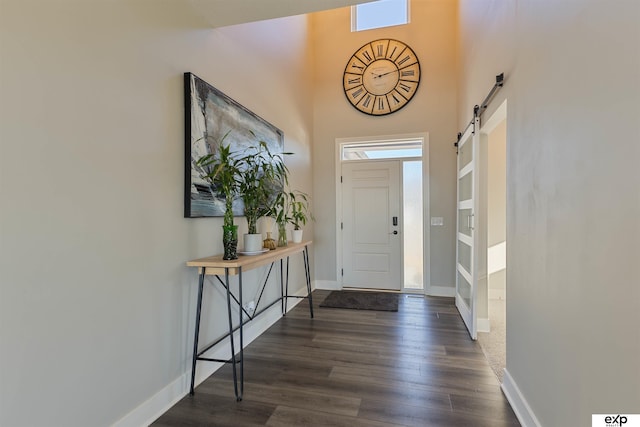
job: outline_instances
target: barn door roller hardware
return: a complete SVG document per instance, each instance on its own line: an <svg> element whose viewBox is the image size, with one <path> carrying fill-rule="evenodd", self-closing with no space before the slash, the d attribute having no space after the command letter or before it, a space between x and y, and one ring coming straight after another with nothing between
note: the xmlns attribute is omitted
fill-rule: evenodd
<svg viewBox="0 0 640 427"><path fill-rule="evenodd" d="M458 151L457 149L459 144L460 139L467 130L469 126L473 125L476 117L480 117L487 108L491 100L494 96L497 91L503 86L504 82L504 73L500 73L502 74L497 75L495 84L480 105L475 105L473 109L473 118L463 131L458 133L456 142L453 144L456 148L456 154Z"/></svg>

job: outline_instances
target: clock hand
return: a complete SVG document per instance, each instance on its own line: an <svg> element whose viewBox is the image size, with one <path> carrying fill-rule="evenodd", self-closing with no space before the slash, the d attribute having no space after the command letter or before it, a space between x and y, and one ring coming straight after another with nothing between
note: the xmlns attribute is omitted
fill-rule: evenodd
<svg viewBox="0 0 640 427"><path fill-rule="evenodd" d="M371 73L375 75L374 76L373 78L379 78L386 75L396 72L400 71L398 70L393 70L379 75L377 75L373 73Z"/></svg>

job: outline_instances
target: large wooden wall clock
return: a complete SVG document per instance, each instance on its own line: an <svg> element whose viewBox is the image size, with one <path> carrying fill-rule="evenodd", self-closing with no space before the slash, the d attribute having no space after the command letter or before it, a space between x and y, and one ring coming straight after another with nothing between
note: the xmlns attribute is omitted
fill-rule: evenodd
<svg viewBox="0 0 640 427"><path fill-rule="evenodd" d="M379 39L366 44L356 51L349 60L345 68L343 80L344 93L349 102L360 111L369 115L380 116L394 113L403 107L412 99L416 92L420 81L420 66L417 56L411 48L402 42L392 39Z"/></svg>

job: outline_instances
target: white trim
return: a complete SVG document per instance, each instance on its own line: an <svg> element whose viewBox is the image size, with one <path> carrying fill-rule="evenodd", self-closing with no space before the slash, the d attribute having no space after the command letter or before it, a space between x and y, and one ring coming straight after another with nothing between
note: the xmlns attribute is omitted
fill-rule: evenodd
<svg viewBox="0 0 640 427"><path fill-rule="evenodd" d="M315 280L314 283L314 287L315 289L326 290L342 290L342 286L338 281L322 280Z"/></svg>
<svg viewBox="0 0 640 427"><path fill-rule="evenodd" d="M483 134L489 134L503 121L507 119L507 100L505 99L502 103L491 116L491 117L484 122L481 127L480 132Z"/></svg>
<svg viewBox="0 0 640 427"><path fill-rule="evenodd" d="M343 281L342 272L343 252L342 225L343 218L342 217L343 208L342 199L342 158L341 160L342 150L341 146L348 140L337 138L335 141L335 156L334 160L335 180L335 199L336 208L335 217L336 246L335 250L336 272L336 282L340 290L342 287Z"/></svg>
<svg viewBox="0 0 640 427"><path fill-rule="evenodd" d="M523 427L540 427L541 425L516 383L506 368L505 367L503 382L501 387L503 392L510 404L519 421Z"/></svg>
<svg viewBox="0 0 640 427"><path fill-rule="evenodd" d="M188 362L189 369L165 387L113 424L114 427L136 427L151 424L186 395L189 391L191 375L191 358ZM259 322L249 322L244 329L244 337L245 347L248 345L282 317L279 304L275 304L258 318ZM195 384L198 385L224 365L223 363L207 362L197 364ZM231 351L229 341L225 340L206 353L206 357L227 359ZM287 313L304 299L296 299L289 301ZM300 296L305 296L308 290L304 286L294 294Z"/></svg>
<svg viewBox="0 0 640 427"><path fill-rule="evenodd" d="M112 425L115 427L129 427L148 426L161 415L183 398L186 393L187 385L190 380L190 374L188 372L183 374L143 403L134 409L122 418Z"/></svg>
<svg viewBox="0 0 640 427"><path fill-rule="evenodd" d="M422 158L414 158L381 159L380 161L397 160L401 162L405 160L422 160L423 186L423 257L423 287L425 295L430 295L430 273L431 269L430 256L431 227L428 223L431 217L430 206L430 176L429 163L430 155L429 132L416 133L385 135L362 137L336 138L334 151L336 211L335 222L336 240L336 280L334 285L330 280L322 284L316 289L341 290L343 285L342 275L343 243L341 226L342 218L342 187L341 183L342 169L342 146L346 144L369 144L379 142L398 142L422 139ZM373 159L367 161L377 161Z"/></svg>
<svg viewBox="0 0 640 427"><path fill-rule="evenodd" d="M458 233L458 240L466 244L471 247L473 244L472 237L462 233Z"/></svg>
<svg viewBox="0 0 640 427"><path fill-rule="evenodd" d="M467 175L468 174L473 171L473 162L470 162L462 168L458 173L458 179L460 179Z"/></svg>
<svg viewBox="0 0 640 427"><path fill-rule="evenodd" d="M455 297L456 290L455 289L455 285L450 286L432 286L426 290L425 294L429 296L440 297Z"/></svg>
<svg viewBox="0 0 640 427"><path fill-rule="evenodd" d="M457 270L464 278L470 286L473 286L471 273L470 273L459 263L457 263Z"/></svg>
<svg viewBox="0 0 640 427"><path fill-rule="evenodd" d="M428 131L423 134L422 168L423 180L422 184L423 192L423 292L432 294L431 279L431 229L430 220L431 216L430 203L430 160L431 156L430 151L430 144Z"/></svg>
<svg viewBox="0 0 640 427"><path fill-rule="evenodd" d="M464 134L460 136L459 141L458 150L460 150L465 144L469 139L471 135L475 133L475 120L471 125L466 127Z"/></svg>
<svg viewBox="0 0 640 427"><path fill-rule="evenodd" d="M474 205L473 204L473 200L471 199L467 199L465 200L459 201L458 208L458 210L467 209L473 209Z"/></svg>
<svg viewBox="0 0 640 427"><path fill-rule="evenodd" d="M470 327L469 323L473 323L475 326L475 319L471 319L471 313L472 315L471 309L466 303L461 295L456 291L455 300L455 305L464 322L466 326L471 339L475 341L478 338L473 336ZM478 331L474 329L474 333Z"/></svg>
<svg viewBox="0 0 640 427"><path fill-rule="evenodd" d="M487 333L490 332L490 323L489 318L477 318L477 321L476 326L477 332L483 332Z"/></svg>
<svg viewBox="0 0 640 427"><path fill-rule="evenodd" d="M387 135L381 135L362 137L336 138L337 147L346 144L359 144L357 143L366 144L379 143L384 141L387 142L401 142L409 140L413 140L424 139L425 143L428 139L428 132L422 132L420 133L397 134ZM423 158L425 151L423 145ZM340 153L339 151L338 158L340 158Z"/></svg>

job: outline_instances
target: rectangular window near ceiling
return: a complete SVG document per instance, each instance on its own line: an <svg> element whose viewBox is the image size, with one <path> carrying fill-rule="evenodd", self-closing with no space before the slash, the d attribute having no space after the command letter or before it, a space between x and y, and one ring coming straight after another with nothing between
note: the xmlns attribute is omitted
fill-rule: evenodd
<svg viewBox="0 0 640 427"><path fill-rule="evenodd" d="M366 30L406 24L409 22L409 11L408 0L380 0L352 6L352 31L361 31Z"/></svg>
<svg viewBox="0 0 640 427"><path fill-rule="evenodd" d="M422 139L408 139L406 140L392 140L384 142L357 143L351 144L345 144L341 145L341 159L346 161L353 160L375 160L417 157L422 157Z"/></svg>

